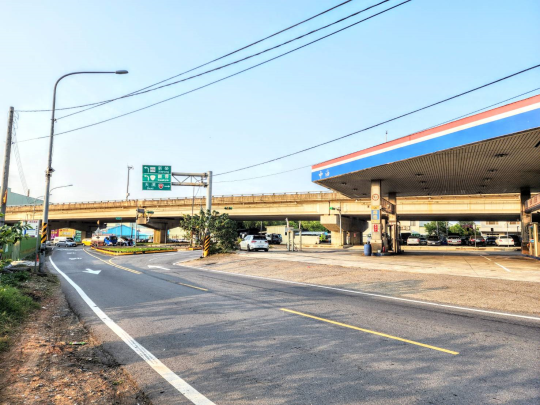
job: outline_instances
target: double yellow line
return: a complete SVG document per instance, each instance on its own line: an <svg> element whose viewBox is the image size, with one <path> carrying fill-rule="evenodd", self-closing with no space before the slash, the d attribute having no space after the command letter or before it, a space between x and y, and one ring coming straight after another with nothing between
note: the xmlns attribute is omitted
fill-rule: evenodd
<svg viewBox="0 0 540 405"><path fill-rule="evenodd" d="M136 270L130 269L126 267L118 265L112 262L112 258L108 261L102 259L90 253L84 249L83 249L85 253L86 253L95 258L111 266L130 272L136 274L142 274L142 272Z"/></svg>

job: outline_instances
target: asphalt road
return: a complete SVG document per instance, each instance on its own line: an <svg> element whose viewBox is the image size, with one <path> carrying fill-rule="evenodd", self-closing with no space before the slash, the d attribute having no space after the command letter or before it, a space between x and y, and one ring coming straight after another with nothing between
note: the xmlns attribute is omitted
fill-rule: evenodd
<svg viewBox="0 0 540 405"><path fill-rule="evenodd" d="M61 275L62 286L73 308L115 357L127 370L155 404L399 404L540 404L540 320L514 318L411 303L326 289L184 267L178 262L200 256L200 252L182 252L167 254L113 257L100 255L80 248L56 249L51 258Z"/></svg>

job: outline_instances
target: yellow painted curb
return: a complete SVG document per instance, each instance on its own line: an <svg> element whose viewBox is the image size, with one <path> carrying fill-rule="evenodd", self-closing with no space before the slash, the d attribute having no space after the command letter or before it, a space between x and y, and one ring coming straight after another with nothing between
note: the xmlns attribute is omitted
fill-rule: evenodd
<svg viewBox="0 0 540 405"><path fill-rule="evenodd" d="M141 251L127 252L114 252L103 249L92 247L90 248L101 253L117 256L124 255L148 254L159 253L171 252L175 252L178 250L160 250L148 252Z"/></svg>

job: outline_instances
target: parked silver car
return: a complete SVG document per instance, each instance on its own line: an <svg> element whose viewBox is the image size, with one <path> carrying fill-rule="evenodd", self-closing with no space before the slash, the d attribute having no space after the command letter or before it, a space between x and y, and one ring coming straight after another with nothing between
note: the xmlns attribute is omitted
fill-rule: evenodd
<svg viewBox="0 0 540 405"><path fill-rule="evenodd" d="M461 236L457 235L449 235L447 239L448 245L462 245L462 240Z"/></svg>

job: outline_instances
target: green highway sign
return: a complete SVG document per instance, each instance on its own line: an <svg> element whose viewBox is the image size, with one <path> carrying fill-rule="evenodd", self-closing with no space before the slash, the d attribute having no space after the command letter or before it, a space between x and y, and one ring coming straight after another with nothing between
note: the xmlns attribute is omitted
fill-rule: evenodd
<svg viewBox="0 0 540 405"><path fill-rule="evenodd" d="M172 172L171 166L159 165L143 165L142 176L143 174L142 182L143 190L171 190Z"/></svg>

